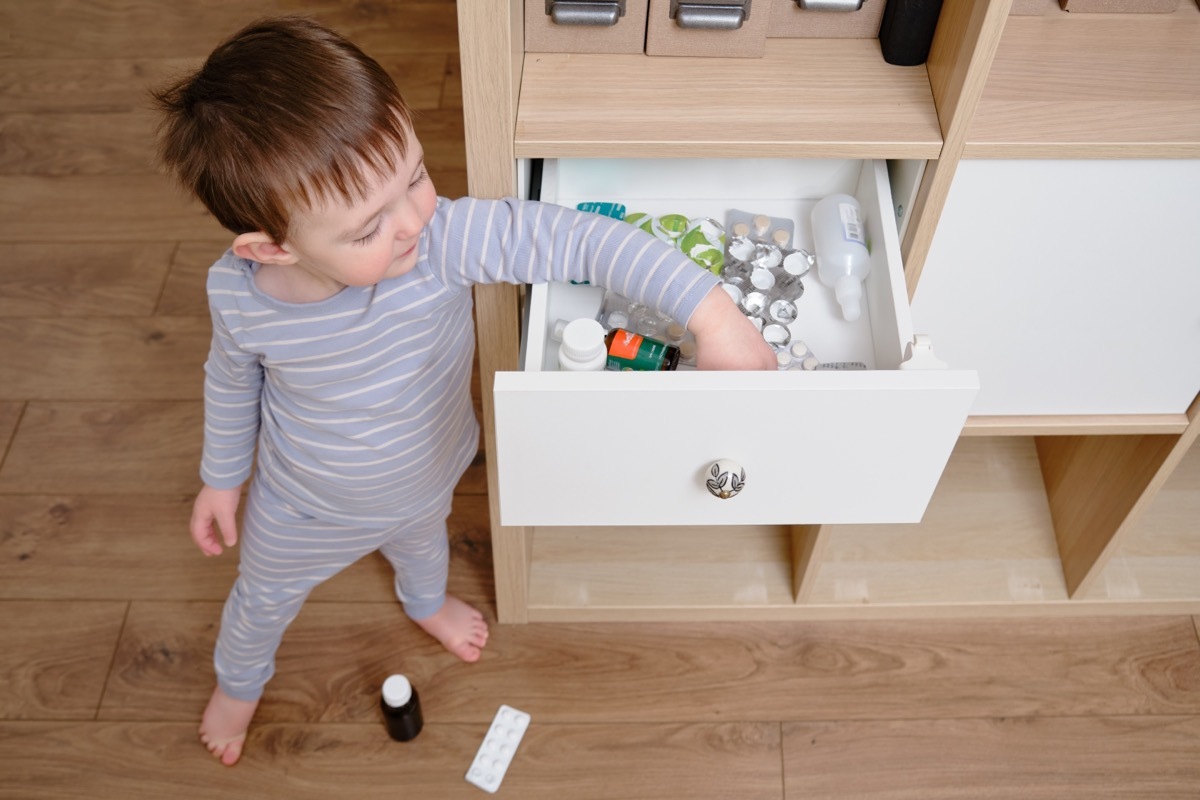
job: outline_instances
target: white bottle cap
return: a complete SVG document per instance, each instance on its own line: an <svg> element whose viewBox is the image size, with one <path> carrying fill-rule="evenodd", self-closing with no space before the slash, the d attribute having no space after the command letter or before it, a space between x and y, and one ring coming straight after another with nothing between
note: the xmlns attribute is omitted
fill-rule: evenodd
<svg viewBox="0 0 1200 800"><path fill-rule="evenodd" d="M404 675L396 674L388 677L384 682L382 688L383 701L390 707L398 708L408 703L412 696L412 688L408 679Z"/></svg>
<svg viewBox="0 0 1200 800"><path fill-rule="evenodd" d="M596 357L604 352L605 347L604 342L605 332L602 326L596 320L589 318L581 318L572 321L563 329L562 338L562 350L570 358L580 361L587 361Z"/></svg>
<svg viewBox="0 0 1200 800"><path fill-rule="evenodd" d="M849 276L843 276L837 279L835 286L835 296L842 309L844 319L848 321L854 321L858 319L861 313L860 302L862 291L861 282L856 278Z"/></svg>

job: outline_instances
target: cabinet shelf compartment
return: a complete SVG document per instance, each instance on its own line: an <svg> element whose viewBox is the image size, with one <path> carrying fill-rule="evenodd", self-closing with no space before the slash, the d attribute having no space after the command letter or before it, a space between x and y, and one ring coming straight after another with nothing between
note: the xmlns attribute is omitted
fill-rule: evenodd
<svg viewBox="0 0 1200 800"><path fill-rule="evenodd" d="M1175 469L1101 572L1098 579L1084 598L1088 600L1143 604L1173 602L1189 603L1192 614L1200 605L1200 448L1193 443Z"/></svg>
<svg viewBox="0 0 1200 800"><path fill-rule="evenodd" d="M836 607L856 604L889 609L947 606L972 607L974 612L1015 613L1034 605L1040 614L1048 605L1068 600L1049 507L1032 437L985 437L960 439L922 521L913 525L825 526L822 558L807 596L810 605Z"/></svg>
<svg viewBox="0 0 1200 800"><path fill-rule="evenodd" d="M530 620L687 620L785 619L794 615L791 570L791 537L788 526L652 527L534 527L529 594Z"/></svg>
<svg viewBox="0 0 1200 800"><path fill-rule="evenodd" d="M1198 158L1200 149L1200 10L1194 2L1184 2L1173 14L1071 14L1051 8L1044 16L1015 16L1008 18L977 110L969 129L964 158Z"/></svg>
<svg viewBox="0 0 1200 800"><path fill-rule="evenodd" d="M893 158L936 159L941 152L942 138L926 67L897 67L883 62L877 39L768 39L764 58L657 57L622 54L525 54L514 144L517 158L616 157L657 158L705 157L774 158Z"/></svg>
<svg viewBox="0 0 1200 800"><path fill-rule="evenodd" d="M569 373L546 370L553 363L546 331L563 314L561 299L598 288L546 283L530 287L523 372L498 372L494 384L500 514L503 525L771 525L918 521L957 438L979 383L971 371L900 369L912 331L883 161L820 161L594 160L545 161L541 199L571 207L584 200L624 201L631 211L721 216L730 207L797 220L797 244L812 248L806 218L816 200L835 191L852 193L861 201L872 251L863 315L852 324L843 320L832 296L810 272L793 331L824 361L861 361L869 368L855 371L773 372ZM737 497L720 501L705 490L705 470L718 459L734 459L746 469L746 488Z"/></svg>

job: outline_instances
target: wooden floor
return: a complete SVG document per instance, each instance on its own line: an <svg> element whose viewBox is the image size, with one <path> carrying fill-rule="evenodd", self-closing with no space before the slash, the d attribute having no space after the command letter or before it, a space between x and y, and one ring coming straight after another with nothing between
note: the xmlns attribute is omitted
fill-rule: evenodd
<svg viewBox="0 0 1200 800"><path fill-rule="evenodd" d="M240 766L223 769L196 743L195 728L213 681L210 657L221 605L236 568L233 558L205 559L185 532L201 443L201 380L208 335L202 273L230 238L153 171L149 158L152 123L145 87L197 62L219 38L260 14L306 7L290 0L209 3L151 0L12 0L0 7L0 409L0 798L441 798L482 796L462 778L496 708L503 702L532 713L533 723L500 793L513 798L1195 798L1200 796L1200 641L1189 617L775 624L530 625L496 627L482 663L461 665L402 618L380 559L368 558L318 590L288 634ZM315 15L349 33L393 71L420 114L419 128L436 184L446 196L466 192L453 4L322 0ZM452 589L494 617L482 458L462 481L452 522ZM416 742L400 745L386 739L376 706L381 679L394 671L409 674L422 696L427 726Z"/></svg>

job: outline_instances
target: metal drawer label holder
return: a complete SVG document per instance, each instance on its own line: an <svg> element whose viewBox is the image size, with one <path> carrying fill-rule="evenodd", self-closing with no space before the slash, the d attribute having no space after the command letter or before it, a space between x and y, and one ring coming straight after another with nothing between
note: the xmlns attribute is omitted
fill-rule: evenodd
<svg viewBox="0 0 1200 800"><path fill-rule="evenodd" d="M616 24L619 18L625 15L626 0L545 0L546 15L551 17L554 23L561 25L610 27Z"/></svg>
<svg viewBox="0 0 1200 800"><path fill-rule="evenodd" d="M672 0L669 14L679 27L686 29L711 30L737 30L749 19L751 8L751 0Z"/></svg>
<svg viewBox="0 0 1200 800"><path fill-rule="evenodd" d="M864 0L795 0L795 4L801 9L815 11L844 12L854 12L860 10L863 4Z"/></svg>

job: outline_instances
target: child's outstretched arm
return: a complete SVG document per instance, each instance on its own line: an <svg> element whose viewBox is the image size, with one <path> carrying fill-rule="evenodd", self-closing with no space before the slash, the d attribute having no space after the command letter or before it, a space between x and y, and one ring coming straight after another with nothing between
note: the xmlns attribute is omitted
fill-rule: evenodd
<svg viewBox="0 0 1200 800"><path fill-rule="evenodd" d="M691 316L687 326L696 339L697 368L703 370L776 370L777 364L774 352L751 322L743 315L726 292L719 285L708 292Z"/></svg>

